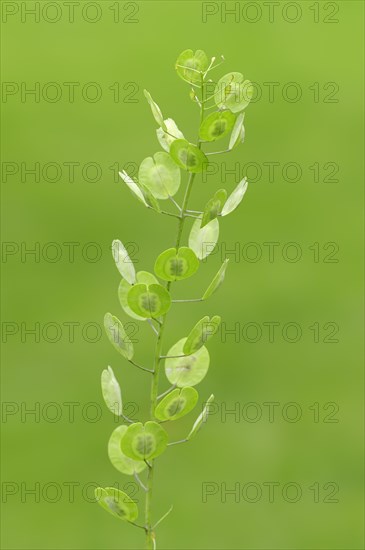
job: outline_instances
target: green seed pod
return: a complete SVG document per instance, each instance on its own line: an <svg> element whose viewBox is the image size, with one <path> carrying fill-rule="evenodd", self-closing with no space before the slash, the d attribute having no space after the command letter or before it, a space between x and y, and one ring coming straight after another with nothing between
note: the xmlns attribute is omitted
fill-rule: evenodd
<svg viewBox="0 0 365 550"><path fill-rule="evenodd" d="M208 165L208 160L204 153L196 146L183 139L178 139L173 141L170 147L170 155L177 165L186 170L193 173L197 173L205 171Z"/></svg>
<svg viewBox="0 0 365 550"><path fill-rule="evenodd" d="M143 461L155 458L165 451L167 446L168 436L166 431L156 422L152 421L148 421L143 425L141 422L135 423L129 426L121 441L121 448L123 453L127 456L135 460Z"/></svg>
<svg viewBox="0 0 365 550"><path fill-rule="evenodd" d="M210 359L208 350L203 345L199 350L192 354L185 357L183 351L187 338L183 338L170 348L168 355L173 357L165 359L165 370L166 376L170 383L179 387L194 386L201 382L206 375L209 367Z"/></svg>
<svg viewBox="0 0 365 550"><path fill-rule="evenodd" d="M161 253L156 260L154 268L156 275L162 279L168 281L175 281L185 279L193 275L199 267L199 261L194 251L187 247L182 247L177 250L174 248L169 249Z"/></svg>
<svg viewBox="0 0 365 550"><path fill-rule="evenodd" d="M136 503L125 493L115 488L110 487L104 488L100 488L95 489L95 497L99 505L108 512L117 518L125 521L134 522L138 517L138 509Z"/></svg>

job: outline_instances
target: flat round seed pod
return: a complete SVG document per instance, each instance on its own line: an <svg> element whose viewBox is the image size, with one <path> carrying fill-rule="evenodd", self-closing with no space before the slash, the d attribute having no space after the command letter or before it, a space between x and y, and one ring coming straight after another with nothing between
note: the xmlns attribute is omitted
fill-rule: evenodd
<svg viewBox="0 0 365 550"><path fill-rule="evenodd" d="M223 207L221 214L225 216L229 214L237 208L241 202L247 190L248 184L247 180L245 177L237 186L227 200Z"/></svg>
<svg viewBox="0 0 365 550"><path fill-rule="evenodd" d="M147 421L144 425L140 422L132 424L128 427L126 432L121 441L121 449L124 454L135 460L146 460L154 458L160 455L167 447L168 436L166 431L157 422L151 421Z"/></svg>
<svg viewBox="0 0 365 550"><path fill-rule="evenodd" d="M221 320L220 316L216 315L211 318L208 316L203 317L194 327L188 336L183 348L184 354L189 355L195 352L201 348L217 331L219 327Z"/></svg>
<svg viewBox="0 0 365 550"><path fill-rule="evenodd" d="M145 201L147 206L151 208L157 212L161 212L161 209L157 200L152 193L146 186L139 182L139 186L144 196Z"/></svg>
<svg viewBox="0 0 365 550"><path fill-rule="evenodd" d="M235 123L233 128L232 131L229 143L229 147L228 147L230 150L236 147L240 143L244 142L245 134L244 121L245 113L241 112L238 116Z"/></svg>
<svg viewBox="0 0 365 550"><path fill-rule="evenodd" d="M154 413L157 418L162 421L169 420L176 420L188 414L196 405L198 398L198 393L193 387L185 387L181 389L177 388L163 398L157 406Z"/></svg>
<svg viewBox="0 0 365 550"><path fill-rule="evenodd" d="M229 261L229 259L225 259L225 260L217 273L214 277L212 281L205 292L202 298L204 300L208 298L220 287L224 280L225 276L226 269Z"/></svg>
<svg viewBox="0 0 365 550"><path fill-rule="evenodd" d="M104 316L104 326L109 340L117 351L123 356L128 359L132 359L134 352L134 348L132 343L127 335L121 322L118 318L109 313Z"/></svg>
<svg viewBox="0 0 365 550"><path fill-rule="evenodd" d="M190 432L187 437L187 440L191 440L196 435L203 425L207 420L209 413L209 408L214 399L214 395L212 394L207 401L202 412L200 414L194 424L191 431Z"/></svg>
<svg viewBox="0 0 365 550"><path fill-rule="evenodd" d="M156 131L157 138L160 144L165 151L169 152L171 144L175 139L184 139L184 136L177 126L174 120L170 118L164 120L166 131L159 127Z"/></svg>
<svg viewBox="0 0 365 550"><path fill-rule="evenodd" d="M121 305L126 314L133 318L141 321L145 321L146 317L138 315L132 311L128 304L127 297L129 290L133 287L126 280L122 279L120 282L118 289L118 297ZM145 271L141 271L136 273L136 279L137 283L152 284L158 284L158 282L154 275Z"/></svg>
<svg viewBox="0 0 365 550"><path fill-rule="evenodd" d="M134 522L138 517L138 509L136 503L125 493L113 487L101 488L95 489L95 497L99 505L113 516L124 521Z"/></svg>
<svg viewBox="0 0 365 550"><path fill-rule="evenodd" d="M193 224L189 237L189 246L200 260L206 258L214 249L219 237L219 221L215 218L203 227L200 226L202 221L199 217Z"/></svg>
<svg viewBox="0 0 365 550"><path fill-rule="evenodd" d="M184 355L183 349L187 338L183 338L171 347L167 355L173 357L165 360L165 370L166 376L170 383L179 387L195 386L203 380L209 368L210 358L208 350L203 346L198 351L191 355L184 357L175 357Z"/></svg>
<svg viewBox="0 0 365 550"><path fill-rule="evenodd" d="M148 189L156 199L167 199L171 196L175 195L179 188L180 184L180 170L167 152L158 152L153 157L148 157L143 160L139 168L139 179L140 185Z"/></svg>
<svg viewBox="0 0 365 550"><path fill-rule="evenodd" d="M115 428L110 437L108 444L108 456L113 466L122 473L129 475L134 475L134 473L141 473L147 466L145 462L138 460L134 460L123 453L121 449L121 442L128 428L126 425L122 425Z"/></svg>
<svg viewBox="0 0 365 550"><path fill-rule="evenodd" d="M136 278L134 265L126 249L123 244L120 240L114 240L112 243L112 254L117 268L122 277L127 280L130 284L134 284Z"/></svg>
<svg viewBox="0 0 365 550"><path fill-rule="evenodd" d="M221 212L227 198L227 193L225 189L219 189L210 200L209 200L204 209L201 225L200 227L202 228L218 216Z"/></svg>
<svg viewBox="0 0 365 550"><path fill-rule="evenodd" d="M202 74L207 70L209 63L208 59L204 51L198 50L194 53L192 49L187 49L182 52L179 56L176 62L175 67L178 75L184 80L192 84L200 85L202 81Z"/></svg>
<svg viewBox="0 0 365 550"><path fill-rule="evenodd" d="M132 287L134 285L130 285L124 278L120 282L118 289L118 295L119 301L122 307L126 314L135 319L144 321L146 318L139 315L138 315L132 311L128 304L127 297L129 291Z"/></svg>
<svg viewBox="0 0 365 550"><path fill-rule="evenodd" d="M116 415L121 416L122 412L122 399L121 390L118 382L111 367L109 365L107 369L103 369L101 377L101 382L102 394L105 402L108 408L112 413Z"/></svg>
<svg viewBox="0 0 365 550"><path fill-rule="evenodd" d="M145 318L156 318L166 313L169 309L171 305L171 298L169 293L166 288L159 284L153 284L149 285L143 284L137 284L132 286L127 295L127 299L128 305L133 312Z"/></svg>
<svg viewBox="0 0 365 550"><path fill-rule="evenodd" d="M152 98L151 94L146 90L144 90L144 94L150 106L152 113L153 116L155 120L159 125L165 129L166 129L162 113L159 107L154 101Z"/></svg>
<svg viewBox="0 0 365 550"><path fill-rule="evenodd" d="M119 174L127 186L139 201L147 207L148 207L148 205L146 201L143 193L141 189L137 183L124 171L120 171Z"/></svg>
<svg viewBox="0 0 365 550"><path fill-rule="evenodd" d="M199 261L194 251L187 247L180 247L179 249L173 248L168 249L161 253L156 260L154 268L156 275L162 279L168 281L175 281L185 279L193 275L199 267Z"/></svg>
<svg viewBox="0 0 365 550"><path fill-rule="evenodd" d="M220 111L212 113L204 119L200 127L199 134L200 139L208 142L215 141L227 135L231 131L234 126L235 121L236 117L231 111L227 110L225 111Z"/></svg>
<svg viewBox="0 0 365 550"><path fill-rule="evenodd" d="M177 165L190 172L197 173L202 172L207 169L208 164L208 160L204 153L196 146L183 139L177 139L172 142L170 148L170 155Z"/></svg>
<svg viewBox="0 0 365 550"><path fill-rule="evenodd" d="M238 72L232 72L225 75L218 81L214 94L214 98L217 106L221 109L228 109L234 113L237 113L245 109L251 100L253 95L253 87L250 81L244 79L243 75Z"/></svg>

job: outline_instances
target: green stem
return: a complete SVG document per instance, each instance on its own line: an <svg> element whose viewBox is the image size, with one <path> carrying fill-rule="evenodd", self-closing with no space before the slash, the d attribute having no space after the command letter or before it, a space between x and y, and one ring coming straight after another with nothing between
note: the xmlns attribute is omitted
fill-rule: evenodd
<svg viewBox="0 0 365 550"><path fill-rule="evenodd" d="M142 366L130 359L128 361L134 366L146 372L153 373L153 371Z"/></svg>
<svg viewBox="0 0 365 550"><path fill-rule="evenodd" d="M231 149L226 149L228 150L224 150L212 152L208 152L207 151L206 156L210 156L219 154L223 154L231 152Z"/></svg>
<svg viewBox="0 0 365 550"><path fill-rule="evenodd" d="M152 379L151 392L151 408L150 412L152 420L154 417L154 411L156 406L158 391L159 374L161 357L162 343L162 339L165 327L166 314L164 315L162 323L159 328L156 345L155 351L153 381Z"/></svg>
<svg viewBox="0 0 365 550"><path fill-rule="evenodd" d="M162 340L166 324L166 319L167 313L162 318L158 331L154 357L153 377L151 387L151 396L150 394L151 408L150 413L151 419L155 419L154 413L157 403L160 367L162 344ZM152 525L152 516L151 507L153 483L154 467L155 459L148 468L147 489L145 503L145 520L146 542L146 550L153 550L156 548L155 535ZM190 172L188 181L178 222L177 235L176 237L175 248L178 249L180 245L186 214L189 199L195 177L195 173ZM200 113L200 124L204 118L204 105L202 105ZM202 83L201 87L202 93L202 102L204 99L204 84L202 75ZM169 292L172 283L169 281L166 287ZM197 148L201 149L201 144L198 140Z"/></svg>
<svg viewBox="0 0 365 550"><path fill-rule="evenodd" d="M146 550L154 550L155 546L155 534L152 528L151 506L152 492L153 482L154 466L152 461L152 465L148 469L147 489L145 503L145 520L146 526L145 524L146 536Z"/></svg>
<svg viewBox="0 0 365 550"><path fill-rule="evenodd" d="M170 216L171 217L179 218L180 216L178 214L174 214L163 210L161 210L160 213L166 215Z"/></svg>
<svg viewBox="0 0 365 550"><path fill-rule="evenodd" d="M178 444L184 443L188 441L188 439L182 439L184 440L180 440L168 443L168 446L170 446Z"/></svg>
<svg viewBox="0 0 365 550"><path fill-rule="evenodd" d="M199 298L195 299L180 299L172 300L172 303L186 303L199 302L203 301L203 298Z"/></svg>

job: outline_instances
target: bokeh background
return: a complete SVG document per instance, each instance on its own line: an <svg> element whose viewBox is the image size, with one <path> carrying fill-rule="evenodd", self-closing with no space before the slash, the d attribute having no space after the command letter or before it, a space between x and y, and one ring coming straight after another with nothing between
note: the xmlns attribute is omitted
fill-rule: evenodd
<svg viewBox="0 0 365 550"><path fill-rule="evenodd" d="M102 403L99 384L101 370L110 364L119 378L130 413L142 420L147 418L148 377L124 363L98 328L107 310L128 321L116 298L119 277L110 253L111 240L119 238L128 245L138 268L152 270L156 255L173 244L176 221L145 210L115 176L116 166L133 172L142 159L160 150L155 134L156 127L142 91L148 89L167 116L174 118L189 140L195 139L199 112L189 98L189 86L174 73L175 58L185 48L204 49L209 56L225 54L226 63L211 76L237 70L256 83L256 98L246 111L246 143L229 155L215 157L214 175L196 179L190 205L198 210L220 186L232 191L242 175L247 175L251 185L239 209L221 222L221 245L193 279L175 286L175 297L197 297L204 290L225 256L231 258L225 284L207 303L176 306L169 316L165 351L205 314L220 314L227 325L209 344L212 360L209 374L198 387L202 402L213 392L216 397L216 412L193 443L171 448L157 462L153 512L156 520L174 503L174 511L158 530L159 549L363 549L362 469L363 459L362 301L363 77L363 3L359 1L271 3L226 2L226 8L240 11L224 15L224 3L191 1L81 2L75 7L73 22L65 2L40 2L39 20L25 10L34 9L35 2L2 2L3 142L2 224L3 254L2 320L3 340L2 396L3 400L2 541L3 549L137 549L143 546L143 533L112 518L91 502L94 484L123 486L142 506L143 496L129 479L115 471L107 459L106 444L116 422ZM147 327L130 325L140 363L149 364L154 340ZM195 420L197 410L171 427L171 437L182 438ZM39 162L40 177L24 172ZM275 336L270 336L268 323L275 323ZM39 95L24 94L39 85ZM206 483L213 494L203 498ZM40 336L26 332L35 327Z"/></svg>

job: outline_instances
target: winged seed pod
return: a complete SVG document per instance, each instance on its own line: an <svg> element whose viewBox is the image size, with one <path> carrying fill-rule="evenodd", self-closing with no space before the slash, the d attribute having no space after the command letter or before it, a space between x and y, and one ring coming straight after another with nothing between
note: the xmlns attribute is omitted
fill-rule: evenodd
<svg viewBox="0 0 365 550"><path fill-rule="evenodd" d="M143 529L145 533L145 549L156 550L156 527L171 513L172 507L156 521L152 514L152 496L155 461L172 446L191 441L207 421L215 397L211 395L193 422L191 430L179 439L171 438L170 424L191 413L198 406L199 396L196 388L207 374L211 360L208 349L209 341L218 330L221 320L219 315L199 317L192 313L190 333L180 334L176 324L177 341L165 347L164 335L168 317L173 320L183 302L200 302L210 299L224 282L229 259L224 260L217 273L209 276L210 282L199 298L181 299L175 297L175 289L205 266L199 266L213 251L218 241L221 220L238 208L247 190L247 181L245 177L235 188L221 189L218 182L199 210L190 210L189 199L193 185L198 185L199 175L208 168L210 157L223 151L204 153L204 144L224 140L228 153L244 142L244 112L252 96L252 85L240 72L231 72L225 75L214 85L208 77L211 70L224 63L224 56L208 58L204 51L188 49L179 55L175 65L178 76L188 84L187 93L201 112L197 143L191 143L183 136L189 134L171 118L164 118L161 109L145 89L144 94L158 127L156 131L157 143L163 150L156 150L148 157L141 161L137 178L133 179L124 171L119 172L121 178L139 203L158 214L177 219L176 235L165 250L155 250L154 274L144 270L136 272L128 252L120 240L116 239L112 244L113 258L120 276L116 292L121 307L116 316L106 312L104 319L106 336L118 354L110 353L115 365L103 370L101 378L102 394L107 407L121 423L110 434L108 445L108 456L113 467L120 473L134 477L145 493L145 501L140 510L131 497L114 487L97 488L95 492L96 499L100 506L116 518ZM149 417L139 420L129 418L123 413L122 391L118 382L118 361L127 361L150 379ZM155 346L151 353L151 369L135 361L135 350L123 316L150 326L155 338ZM191 225L187 244L182 241L183 229L186 224ZM169 209L161 209L159 201L165 201ZM167 226L167 237L173 233L174 227ZM144 509L144 518L137 522ZM122 376L125 381L128 372Z"/></svg>

